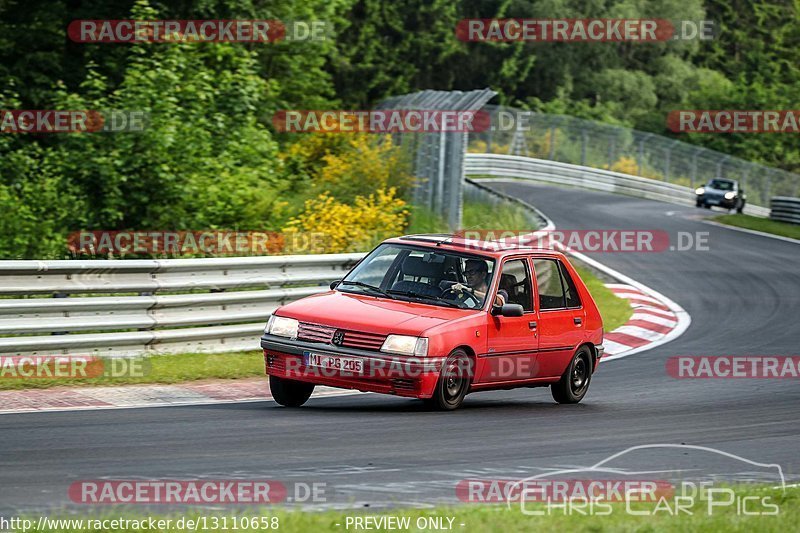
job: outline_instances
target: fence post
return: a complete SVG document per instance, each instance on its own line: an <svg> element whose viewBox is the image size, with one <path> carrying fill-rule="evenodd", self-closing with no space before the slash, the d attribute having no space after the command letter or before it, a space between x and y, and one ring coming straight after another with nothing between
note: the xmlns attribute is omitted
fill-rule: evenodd
<svg viewBox="0 0 800 533"><path fill-rule="evenodd" d="M716 176L714 177L723 177L722 170L724 163L731 157L727 155L718 161L716 171Z"/></svg>
<svg viewBox="0 0 800 533"><path fill-rule="evenodd" d="M615 129L613 134L610 136L608 154L608 169L611 170L613 166L614 155L616 151L616 143L617 133Z"/></svg>
<svg viewBox="0 0 800 533"><path fill-rule="evenodd" d="M582 136L581 151L581 166L586 166L586 154L588 139L588 134L585 128L582 128L581 132Z"/></svg>
<svg viewBox="0 0 800 533"><path fill-rule="evenodd" d="M701 148L696 150L692 156L692 167L690 179L691 181L690 185L693 190L696 186L697 172L697 159L701 152L702 153L704 149Z"/></svg>
<svg viewBox="0 0 800 533"><path fill-rule="evenodd" d="M639 141L638 157L637 161L638 169L638 175L643 177L644 161L644 142L653 134L647 133L642 136Z"/></svg>

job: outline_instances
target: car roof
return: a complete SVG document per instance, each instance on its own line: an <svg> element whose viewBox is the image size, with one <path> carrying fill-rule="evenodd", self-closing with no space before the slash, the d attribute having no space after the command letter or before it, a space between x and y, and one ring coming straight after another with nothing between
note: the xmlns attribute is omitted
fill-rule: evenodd
<svg viewBox="0 0 800 533"><path fill-rule="evenodd" d="M522 253L553 257L564 257L563 253L550 247L541 247L522 245L513 242L509 239L505 240L490 240L466 239L463 235L438 233L440 234L413 234L387 239L384 243L391 243L413 245L434 249L458 252L467 252L473 254L496 258L501 258Z"/></svg>

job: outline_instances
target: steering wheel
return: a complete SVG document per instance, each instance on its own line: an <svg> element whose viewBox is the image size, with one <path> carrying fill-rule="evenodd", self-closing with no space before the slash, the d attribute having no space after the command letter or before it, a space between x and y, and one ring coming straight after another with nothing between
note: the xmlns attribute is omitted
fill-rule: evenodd
<svg viewBox="0 0 800 533"><path fill-rule="evenodd" d="M467 290L457 291L451 287L444 290L440 298L450 301L455 301L456 303L463 304L470 308L476 308L480 306L481 302L479 298L473 293Z"/></svg>

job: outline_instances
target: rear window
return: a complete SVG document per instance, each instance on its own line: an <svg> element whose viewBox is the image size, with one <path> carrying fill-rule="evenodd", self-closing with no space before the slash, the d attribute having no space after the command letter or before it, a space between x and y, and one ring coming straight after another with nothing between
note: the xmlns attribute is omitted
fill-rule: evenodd
<svg viewBox="0 0 800 533"><path fill-rule="evenodd" d="M539 294L540 310L572 308L581 306L580 298L573 280L563 263L554 259L534 259L534 266Z"/></svg>

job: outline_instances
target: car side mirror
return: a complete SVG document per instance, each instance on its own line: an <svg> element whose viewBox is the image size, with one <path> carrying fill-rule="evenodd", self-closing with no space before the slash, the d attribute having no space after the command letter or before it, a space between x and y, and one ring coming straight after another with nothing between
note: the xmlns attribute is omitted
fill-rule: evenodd
<svg viewBox="0 0 800 533"><path fill-rule="evenodd" d="M518 317L523 316L524 312L522 305L518 304L511 303L507 303L502 306L492 306L492 315L496 316L500 315L506 317Z"/></svg>
<svg viewBox="0 0 800 533"><path fill-rule="evenodd" d="M333 290L340 284L342 280L336 280L332 282L331 282L329 286L331 290Z"/></svg>

